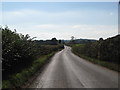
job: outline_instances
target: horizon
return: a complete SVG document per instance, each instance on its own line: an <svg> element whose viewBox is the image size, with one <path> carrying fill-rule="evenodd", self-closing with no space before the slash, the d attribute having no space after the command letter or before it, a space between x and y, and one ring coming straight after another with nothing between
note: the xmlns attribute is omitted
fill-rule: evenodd
<svg viewBox="0 0 120 90"><path fill-rule="evenodd" d="M104 39L106 39L110 37L118 35L118 2L48 2L3 2L2 5L2 14L3 18L2 21L2 25L8 25L9 28L13 30L16 29L18 33L27 34L28 34L32 37L38 37L35 39L42 40L46 40L55 37L59 40L59 39L70 40L71 38L71 36L73 36L78 39L82 38L87 39L93 39L97 40L102 37Z"/></svg>

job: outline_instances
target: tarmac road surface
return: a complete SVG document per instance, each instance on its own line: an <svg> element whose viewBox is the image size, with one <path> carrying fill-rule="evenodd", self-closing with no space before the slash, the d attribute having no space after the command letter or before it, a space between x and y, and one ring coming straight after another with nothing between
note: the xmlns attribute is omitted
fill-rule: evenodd
<svg viewBox="0 0 120 90"><path fill-rule="evenodd" d="M71 48L67 46L65 46L65 48L61 51L57 53L53 56L51 61L50 62L44 69L36 79L30 84L29 88L118 88L118 73L114 71L113 71L101 66L93 64L77 56L71 52Z"/></svg>

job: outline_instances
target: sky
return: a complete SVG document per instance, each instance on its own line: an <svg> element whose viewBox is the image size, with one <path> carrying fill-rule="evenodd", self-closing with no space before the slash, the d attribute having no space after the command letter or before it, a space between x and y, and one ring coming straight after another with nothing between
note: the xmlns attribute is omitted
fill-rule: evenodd
<svg viewBox="0 0 120 90"><path fill-rule="evenodd" d="M15 29L16 29L18 33L27 34L28 34L32 37L38 37L35 39L40 39L44 40L54 38L52 37L56 37L58 39L71 39L71 36L73 36L77 39L81 38L92 39L98 39L102 37L102 38L106 39L106 38L114 36L118 34L118 3L116 2L3 2L2 5L2 12L0 12L0 15L2 15L2 25L8 25L10 29L14 30Z"/></svg>

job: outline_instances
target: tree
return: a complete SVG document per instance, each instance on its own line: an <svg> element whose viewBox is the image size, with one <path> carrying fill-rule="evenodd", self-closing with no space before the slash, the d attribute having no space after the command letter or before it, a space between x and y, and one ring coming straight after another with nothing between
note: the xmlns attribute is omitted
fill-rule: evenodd
<svg viewBox="0 0 120 90"><path fill-rule="evenodd" d="M51 41L52 41L52 45L57 45L58 44L58 40L56 38L52 38Z"/></svg>
<svg viewBox="0 0 120 90"><path fill-rule="evenodd" d="M103 38L99 38L99 41L103 41Z"/></svg>
<svg viewBox="0 0 120 90"><path fill-rule="evenodd" d="M58 44L61 44L61 40L57 41L60 43Z"/></svg>
<svg viewBox="0 0 120 90"><path fill-rule="evenodd" d="M75 37L73 36L71 36L71 41L73 41Z"/></svg>
<svg viewBox="0 0 120 90"><path fill-rule="evenodd" d="M73 44L74 42L75 37L73 36L71 36L71 41L69 42Z"/></svg>

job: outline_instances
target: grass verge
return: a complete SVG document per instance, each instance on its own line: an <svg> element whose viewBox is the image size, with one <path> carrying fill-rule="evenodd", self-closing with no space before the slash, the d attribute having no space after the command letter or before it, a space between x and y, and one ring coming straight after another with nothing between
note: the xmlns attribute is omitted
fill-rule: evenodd
<svg viewBox="0 0 120 90"><path fill-rule="evenodd" d="M73 53L80 57L93 63L96 64L103 66L109 69L114 70L120 72L119 67L119 65L117 64L112 63L103 61L96 59L91 58L84 55L82 55L72 50Z"/></svg>
<svg viewBox="0 0 120 90"><path fill-rule="evenodd" d="M26 83L24 82L27 82L29 78L30 78L43 66L46 62L48 60L56 53L54 51L53 53L46 55L42 56L33 62L31 66L30 67L25 69L20 72L13 75L9 76L10 77L9 80L3 80L2 85L3 90L5 88L19 88L24 84Z"/></svg>

